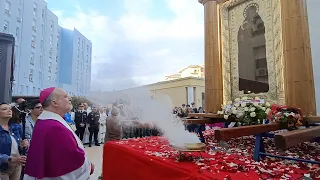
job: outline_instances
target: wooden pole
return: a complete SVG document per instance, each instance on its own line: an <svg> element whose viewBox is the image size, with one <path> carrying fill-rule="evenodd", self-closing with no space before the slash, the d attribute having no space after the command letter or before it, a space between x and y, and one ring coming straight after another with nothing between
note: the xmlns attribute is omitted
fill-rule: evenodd
<svg viewBox="0 0 320 180"><path fill-rule="evenodd" d="M320 126L317 126L317 127L302 129L276 134L274 138L276 147L282 150L285 150L289 148L297 145L303 142L310 141L311 141L316 138L320 137Z"/></svg>
<svg viewBox="0 0 320 180"><path fill-rule="evenodd" d="M315 93L313 72L312 63L311 51L310 44L310 38L308 20L307 10L306 5L306 0L281 0L282 28L282 35L284 54L284 71L285 93L285 97L286 105L291 106L295 106L300 108L304 111L305 115L316 115L316 110Z"/></svg>
<svg viewBox="0 0 320 180"><path fill-rule="evenodd" d="M249 126L245 126L230 128L224 128L215 130L215 139L219 141L224 140L228 140L232 138L235 138L243 136L255 135L268 132L277 130L281 129L280 124L276 123L270 123L272 124L253 125Z"/></svg>
<svg viewBox="0 0 320 180"><path fill-rule="evenodd" d="M223 98L222 73L222 64L219 55L219 24L218 13L217 0L200 0L198 1L204 5L205 31L205 109L207 113L215 113L220 109L223 102Z"/></svg>

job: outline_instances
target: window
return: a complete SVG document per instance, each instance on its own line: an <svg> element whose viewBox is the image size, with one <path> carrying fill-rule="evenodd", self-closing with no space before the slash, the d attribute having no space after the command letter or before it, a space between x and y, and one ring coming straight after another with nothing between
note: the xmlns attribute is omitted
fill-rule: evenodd
<svg viewBox="0 0 320 180"><path fill-rule="evenodd" d="M51 76L48 76L48 80L51 81Z"/></svg>
<svg viewBox="0 0 320 180"><path fill-rule="evenodd" d="M42 10L42 18L44 19L45 14L45 10L43 8Z"/></svg>
<svg viewBox="0 0 320 180"><path fill-rule="evenodd" d="M23 90L24 86L22 85L20 85L20 94L21 96L24 92L24 88Z"/></svg>
<svg viewBox="0 0 320 180"><path fill-rule="evenodd" d="M9 22L8 21L4 21L3 30L4 33L9 33Z"/></svg>
<svg viewBox="0 0 320 180"><path fill-rule="evenodd" d="M37 4L35 2L33 5L33 15L37 16L36 15L37 11Z"/></svg>
<svg viewBox="0 0 320 180"><path fill-rule="evenodd" d="M41 28L42 32L42 36L44 36L44 30L45 32L44 25L42 23Z"/></svg>
<svg viewBox="0 0 320 180"><path fill-rule="evenodd" d="M34 36L32 36L31 45L31 47L35 48L36 44L36 37Z"/></svg>
<svg viewBox="0 0 320 180"><path fill-rule="evenodd" d="M29 72L29 81L32 82L33 82L33 69L30 69Z"/></svg>
<svg viewBox="0 0 320 180"><path fill-rule="evenodd" d="M53 37L52 33L50 36L49 43L52 44Z"/></svg>
<svg viewBox="0 0 320 180"><path fill-rule="evenodd" d="M40 57L40 68L43 69L43 58L41 54ZM39 73L41 73L40 71Z"/></svg>
<svg viewBox="0 0 320 180"><path fill-rule="evenodd" d="M77 60L77 68L79 68L79 60Z"/></svg>
<svg viewBox="0 0 320 180"><path fill-rule="evenodd" d="M16 55L17 58L18 49L18 46L16 44L15 47L14 51ZM15 61L15 65L17 65L17 61Z"/></svg>
<svg viewBox="0 0 320 180"><path fill-rule="evenodd" d="M20 28L18 27L16 27L16 38L15 36L17 42L19 39Z"/></svg>
<svg viewBox="0 0 320 180"><path fill-rule="evenodd" d="M86 57L86 62L88 62L89 58L87 54Z"/></svg>
<svg viewBox="0 0 320 180"><path fill-rule="evenodd" d="M32 51L30 59L30 64L33 65L34 65L34 59L35 55Z"/></svg>
<svg viewBox="0 0 320 180"><path fill-rule="evenodd" d="M42 72L39 71L39 82L41 85L42 81Z"/></svg>
<svg viewBox="0 0 320 180"><path fill-rule="evenodd" d="M54 26L54 22L52 21L51 20L50 31L53 31Z"/></svg>
<svg viewBox="0 0 320 180"><path fill-rule="evenodd" d="M36 24L36 19L33 19L32 27L33 31L36 31L36 27L37 23Z"/></svg>
<svg viewBox="0 0 320 180"><path fill-rule="evenodd" d="M21 16L22 18L21 9L18 9L17 21L20 22L21 22Z"/></svg>
<svg viewBox="0 0 320 180"><path fill-rule="evenodd" d="M40 43L40 48L43 49L44 48L43 44L43 40L41 40Z"/></svg>
<svg viewBox="0 0 320 180"><path fill-rule="evenodd" d="M53 59L52 58L52 48L50 48L49 51L49 58Z"/></svg>
<svg viewBox="0 0 320 180"><path fill-rule="evenodd" d="M6 1L5 4L5 13L10 16L11 4L9 1Z"/></svg>
<svg viewBox="0 0 320 180"><path fill-rule="evenodd" d="M51 69L52 64L53 63L49 62L48 71L51 73L52 70Z"/></svg>
<svg viewBox="0 0 320 180"><path fill-rule="evenodd" d="M78 59L80 56L80 48L79 50L78 48L77 53Z"/></svg>

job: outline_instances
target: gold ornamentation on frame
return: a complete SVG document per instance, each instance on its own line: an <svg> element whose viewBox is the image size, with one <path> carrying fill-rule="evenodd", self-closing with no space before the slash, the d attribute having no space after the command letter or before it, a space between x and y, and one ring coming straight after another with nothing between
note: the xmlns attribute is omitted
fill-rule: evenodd
<svg viewBox="0 0 320 180"><path fill-rule="evenodd" d="M231 0L219 5L220 13L220 20L221 30L220 34L221 38L221 48L223 88L223 102L225 103L239 97L248 96L257 96L266 100L272 103L284 104L285 98L283 68L284 70L283 59L282 28L281 25L281 9L280 0ZM255 3L259 5L259 14L263 19L265 26L266 52L268 65L269 81L269 90L267 93L251 94L248 95L243 92L238 90L239 85L238 60L238 45L237 38L238 30L244 19L243 13L246 7L251 3Z"/></svg>

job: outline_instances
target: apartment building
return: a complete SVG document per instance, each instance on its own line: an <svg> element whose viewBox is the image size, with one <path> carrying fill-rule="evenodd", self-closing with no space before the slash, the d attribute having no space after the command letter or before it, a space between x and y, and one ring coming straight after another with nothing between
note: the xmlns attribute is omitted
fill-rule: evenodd
<svg viewBox="0 0 320 180"><path fill-rule="evenodd" d="M70 66L60 68L63 63L60 63L60 56L70 52L65 51L61 52L61 43L68 42L59 35L64 31L58 24L58 17L51 12L47 7L47 3L43 0L0 0L0 23L3 22L3 27L0 26L0 31L10 34L15 35L15 54L16 58L14 75L15 79L13 86L13 95L38 95L42 89L51 86L59 86L65 83L64 79L58 77L63 77L65 71L71 71L74 78L79 78L78 82L74 81L70 84L66 83L68 86L67 90L69 94L80 95L84 95L90 89L91 57L91 44L80 32L75 31L74 35L80 37L80 49L77 43L72 44L76 50L70 51L75 54L79 48L79 69L73 70L76 66L77 60L62 59L61 61L76 61ZM82 48L82 42L89 46L90 43L90 55L86 53L89 52L85 47ZM82 72L80 68L89 74ZM58 81L62 79L62 83Z"/></svg>
<svg viewBox="0 0 320 180"><path fill-rule="evenodd" d="M60 32L61 32L60 62L59 65L59 86L67 91L71 95L81 96L86 95L90 91L91 77L91 70L92 48L92 44L90 40L89 40L76 29L72 30L61 28Z"/></svg>

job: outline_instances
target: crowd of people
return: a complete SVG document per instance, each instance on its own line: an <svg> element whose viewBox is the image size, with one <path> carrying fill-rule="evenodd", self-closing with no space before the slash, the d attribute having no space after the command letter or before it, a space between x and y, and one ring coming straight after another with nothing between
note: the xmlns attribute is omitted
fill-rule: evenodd
<svg viewBox="0 0 320 180"><path fill-rule="evenodd" d="M24 99L18 99L16 104L2 103L0 105L0 180L16 180L23 179L27 180L36 179L75 179L88 179L94 170L94 166L86 157L83 143L86 130L89 130L89 147L93 142L97 146L108 141L119 140L123 138L140 137L148 135L158 135L159 131L152 125L140 122L134 119L128 117L123 105L119 105L115 104L111 109L103 107L94 106L90 109L87 103L81 103L74 109L71 103L71 99L63 89L53 87L42 90L38 99L28 102L27 107L21 108L26 104Z"/></svg>
<svg viewBox="0 0 320 180"><path fill-rule="evenodd" d="M191 103L191 107L188 103L186 106L186 104L182 104L181 107L175 107L173 110L173 114L176 114L178 117L183 118L188 117L188 114L191 113L205 113L205 110L201 107L195 107L195 103Z"/></svg>
<svg viewBox="0 0 320 180"><path fill-rule="evenodd" d="M124 104L115 103L111 108L93 106L89 108L88 104L84 102L75 107L72 106L71 99L63 89L51 87L41 91L39 98L28 102L27 107L21 108L25 102L23 99L18 99L15 105L4 103L0 104L0 180L39 179L49 178L72 179L88 179L94 170L94 166L86 157L84 150L84 140L86 131L89 131L88 143L90 148L93 143L97 146L108 141L119 140L125 138L129 138L160 135L161 133L154 124L143 123L138 120L127 111ZM191 106L183 104L182 107L175 107L172 113L181 118L187 117L189 113L205 113L201 107L197 108L192 102ZM186 130L193 131L202 131L204 126L186 126Z"/></svg>

